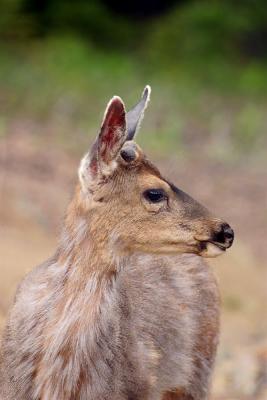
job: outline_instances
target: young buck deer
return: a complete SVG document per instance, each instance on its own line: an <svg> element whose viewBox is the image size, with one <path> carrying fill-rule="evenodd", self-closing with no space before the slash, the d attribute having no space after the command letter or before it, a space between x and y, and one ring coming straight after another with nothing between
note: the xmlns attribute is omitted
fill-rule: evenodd
<svg viewBox="0 0 267 400"><path fill-rule="evenodd" d="M159 171L146 157L141 149L133 140L150 97L150 87L147 86L139 103L128 114L120 97L113 97L107 106L100 132L90 151L81 161L78 186L68 209L60 242L54 256L31 272L20 285L3 338L1 356L1 395L4 400L202 400L208 399L210 380L218 340L219 320L219 296L216 281L210 268L202 259L223 253L233 243L233 231L227 223L209 213L206 209L163 177Z"/></svg>

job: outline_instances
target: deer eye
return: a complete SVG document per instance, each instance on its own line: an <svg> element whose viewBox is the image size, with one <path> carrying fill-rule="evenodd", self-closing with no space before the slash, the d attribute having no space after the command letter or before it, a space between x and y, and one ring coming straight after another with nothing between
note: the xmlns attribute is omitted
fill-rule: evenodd
<svg viewBox="0 0 267 400"><path fill-rule="evenodd" d="M162 189L147 189L143 194L144 198L150 202L153 203L157 203L167 199L167 195L165 191Z"/></svg>

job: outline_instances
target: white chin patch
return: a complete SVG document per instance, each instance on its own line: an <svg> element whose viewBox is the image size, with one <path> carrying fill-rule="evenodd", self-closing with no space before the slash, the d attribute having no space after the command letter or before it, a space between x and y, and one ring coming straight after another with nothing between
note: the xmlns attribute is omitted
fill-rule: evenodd
<svg viewBox="0 0 267 400"><path fill-rule="evenodd" d="M216 257L224 253L224 250L220 249L219 247L212 243L208 242L206 244L206 248L202 251L201 255L204 257L209 257L211 258Z"/></svg>

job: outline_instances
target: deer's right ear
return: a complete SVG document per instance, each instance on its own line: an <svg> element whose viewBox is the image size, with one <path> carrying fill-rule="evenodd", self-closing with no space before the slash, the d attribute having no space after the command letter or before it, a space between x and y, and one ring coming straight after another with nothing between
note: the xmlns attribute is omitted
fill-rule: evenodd
<svg viewBox="0 0 267 400"><path fill-rule="evenodd" d="M88 188L88 187L92 181L101 176L105 176L111 173L116 167L116 162L115 160L126 139L126 114L124 104L120 97L114 96L108 104L105 112L100 132L89 153L85 155L81 163L79 171L79 177L83 188Z"/></svg>
<svg viewBox="0 0 267 400"><path fill-rule="evenodd" d="M133 140L135 136L139 129L142 120L144 115L144 112L147 106L150 99L151 89L151 88L148 84L144 89L141 100L129 111L128 111L126 116L127 126L127 139L128 141Z"/></svg>

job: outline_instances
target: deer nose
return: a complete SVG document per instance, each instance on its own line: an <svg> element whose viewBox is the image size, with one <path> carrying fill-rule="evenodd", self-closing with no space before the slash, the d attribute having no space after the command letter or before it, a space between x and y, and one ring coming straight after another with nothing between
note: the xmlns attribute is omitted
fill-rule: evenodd
<svg viewBox="0 0 267 400"><path fill-rule="evenodd" d="M221 226L220 230L214 235L214 241L218 243L223 244L227 247L229 247L232 245L234 238L234 232L230 225L226 223L223 223Z"/></svg>

